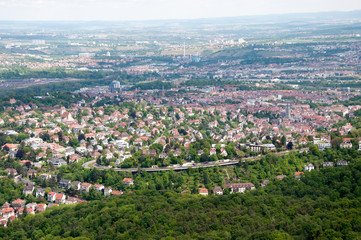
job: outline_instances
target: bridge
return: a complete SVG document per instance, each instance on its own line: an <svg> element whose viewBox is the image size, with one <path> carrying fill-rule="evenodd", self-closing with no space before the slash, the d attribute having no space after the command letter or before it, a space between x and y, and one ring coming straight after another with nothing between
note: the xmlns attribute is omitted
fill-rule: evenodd
<svg viewBox="0 0 361 240"><path fill-rule="evenodd" d="M130 172L134 173L140 171L154 172L167 171L173 170L174 171L183 171L187 170L191 168L208 168L217 166L221 167L228 166L237 165L240 161L245 162L250 162L258 160L265 156L260 155L252 157L237 159L233 159L219 160L214 162L194 163L187 163L183 165L174 165L165 167L143 168L113 168L109 166L100 166L96 164L96 160L90 161L83 164L83 167L88 169L93 168L97 168L101 170L113 169L114 171L121 172ZM305 148L297 150L289 151L285 151L274 153L276 155L283 155L292 152L299 152L308 151L308 148Z"/></svg>

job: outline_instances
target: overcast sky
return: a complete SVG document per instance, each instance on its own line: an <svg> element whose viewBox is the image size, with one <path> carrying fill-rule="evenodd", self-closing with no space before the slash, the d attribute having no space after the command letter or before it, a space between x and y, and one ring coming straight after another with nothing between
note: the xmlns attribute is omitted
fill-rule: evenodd
<svg viewBox="0 0 361 240"><path fill-rule="evenodd" d="M159 19L178 19L201 18L252 15L259 15L281 13L308 12L335 11L348 11L361 9L361 0L0 0L0 20L136 20Z"/></svg>

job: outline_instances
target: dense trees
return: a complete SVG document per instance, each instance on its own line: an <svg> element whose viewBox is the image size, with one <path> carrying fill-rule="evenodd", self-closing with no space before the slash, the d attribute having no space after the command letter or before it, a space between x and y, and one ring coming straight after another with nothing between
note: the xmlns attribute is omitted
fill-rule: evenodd
<svg viewBox="0 0 361 240"><path fill-rule="evenodd" d="M137 190L119 197L111 197L105 200L98 200L73 206L54 207L47 211L33 216L29 215L23 220L16 220L6 228L0 228L0 239L55 239L59 238L118 239L290 239L356 239L361 233L361 217L358 213L361 209L361 188L358 186L361 180L361 162L344 167L324 169L307 173L299 181L291 177L281 180L273 180L266 187L243 194L235 194L203 197L186 194L181 195L171 191ZM205 172L203 176L204 181L208 181L208 177Z"/></svg>

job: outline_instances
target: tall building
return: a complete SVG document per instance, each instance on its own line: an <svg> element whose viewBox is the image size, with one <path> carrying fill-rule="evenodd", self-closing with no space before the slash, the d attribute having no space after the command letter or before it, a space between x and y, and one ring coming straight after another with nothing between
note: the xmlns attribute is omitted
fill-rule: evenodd
<svg viewBox="0 0 361 240"><path fill-rule="evenodd" d="M285 116L288 120L289 119L291 118L291 114L290 105L291 104L287 103L286 108Z"/></svg>
<svg viewBox="0 0 361 240"><path fill-rule="evenodd" d="M115 91L120 91L121 87L120 82L115 80L110 84L110 89L112 92Z"/></svg>

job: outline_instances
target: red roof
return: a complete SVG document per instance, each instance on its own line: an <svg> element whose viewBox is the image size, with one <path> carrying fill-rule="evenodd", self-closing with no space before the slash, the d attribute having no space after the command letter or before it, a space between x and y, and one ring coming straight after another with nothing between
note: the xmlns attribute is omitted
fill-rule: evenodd
<svg viewBox="0 0 361 240"><path fill-rule="evenodd" d="M123 182L129 183L133 181L133 179L131 178L125 178L124 177Z"/></svg>
<svg viewBox="0 0 361 240"><path fill-rule="evenodd" d="M204 188L200 188L199 191L199 193L208 193L208 189Z"/></svg>

